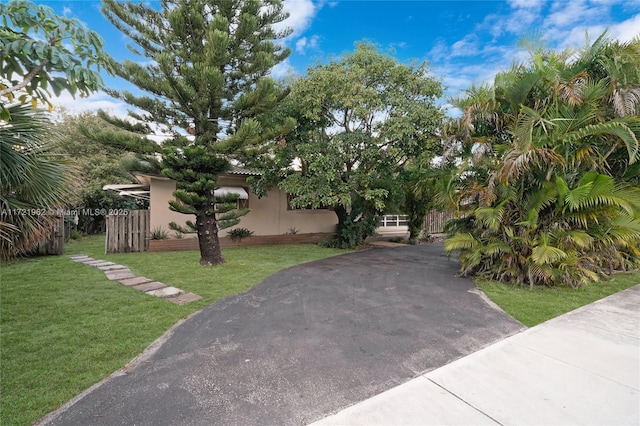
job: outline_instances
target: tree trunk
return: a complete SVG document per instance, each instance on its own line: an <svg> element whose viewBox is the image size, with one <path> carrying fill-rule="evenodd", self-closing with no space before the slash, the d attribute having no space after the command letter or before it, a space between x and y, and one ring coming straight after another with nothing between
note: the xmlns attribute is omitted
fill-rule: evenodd
<svg viewBox="0 0 640 426"><path fill-rule="evenodd" d="M429 208L429 204L424 201L426 200L417 198L412 191L407 191L406 198L406 203L407 213L409 217L408 222L409 234L410 232L409 240L411 244L415 244L424 226L425 218Z"/></svg>
<svg viewBox="0 0 640 426"><path fill-rule="evenodd" d="M338 219L338 222L336 230L337 231L341 230L344 226L346 222L348 215L348 213L345 207L341 205L338 205L333 209Z"/></svg>
<svg viewBox="0 0 640 426"><path fill-rule="evenodd" d="M218 234L217 222L215 216L203 215L198 215L196 223L197 232L199 243L200 255L201 253L200 264L203 266L215 266L224 263L224 259L222 256Z"/></svg>

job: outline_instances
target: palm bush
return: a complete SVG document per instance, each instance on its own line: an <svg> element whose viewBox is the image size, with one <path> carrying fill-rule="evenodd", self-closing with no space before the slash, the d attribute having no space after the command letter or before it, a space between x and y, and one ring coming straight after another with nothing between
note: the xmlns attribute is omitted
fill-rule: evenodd
<svg viewBox="0 0 640 426"><path fill-rule="evenodd" d="M456 209L468 216L449 225L450 237L445 243L446 250L459 252L463 272L521 284L538 285L568 284L574 287L597 279L601 274L638 267L640 263L640 191L638 187L638 172L640 125L640 71L640 38L626 44L609 41L604 34L580 53L533 51L530 63L516 65L496 77L494 85L471 89L467 96L456 101L464 114L458 122L457 142L463 155L460 167L450 180L448 189L439 197L455 201Z"/></svg>
<svg viewBox="0 0 640 426"><path fill-rule="evenodd" d="M29 105L14 105L7 108L10 115L9 121L0 120L0 205L2 212L0 219L0 258L7 259L31 251L51 233L56 218L52 213L65 204L73 194L74 170L56 151L56 136L49 130L52 125L45 113L39 110L35 110Z"/></svg>

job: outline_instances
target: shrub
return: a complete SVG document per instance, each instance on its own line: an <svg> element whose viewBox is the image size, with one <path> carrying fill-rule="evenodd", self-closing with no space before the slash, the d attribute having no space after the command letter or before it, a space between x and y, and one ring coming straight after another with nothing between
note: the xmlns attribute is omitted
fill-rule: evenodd
<svg viewBox="0 0 640 426"><path fill-rule="evenodd" d="M244 238L251 236L253 233L253 231L251 231L246 228L234 228L226 233L230 236L231 240L235 242L239 242Z"/></svg>
<svg viewBox="0 0 640 426"><path fill-rule="evenodd" d="M157 227L152 230L151 231L150 235L150 239L155 240L165 240L169 238L168 232L161 227Z"/></svg>
<svg viewBox="0 0 640 426"><path fill-rule="evenodd" d="M298 233L299 231L294 227L290 227L285 234L286 235L294 235Z"/></svg>

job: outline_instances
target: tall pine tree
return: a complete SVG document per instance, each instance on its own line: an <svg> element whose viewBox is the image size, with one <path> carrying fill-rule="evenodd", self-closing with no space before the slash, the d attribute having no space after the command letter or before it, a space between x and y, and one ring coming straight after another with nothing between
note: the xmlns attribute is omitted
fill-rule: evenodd
<svg viewBox="0 0 640 426"><path fill-rule="evenodd" d="M177 182L176 202L170 202L170 209L195 216L202 265L211 266L223 263L218 236L218 220L214 206L221 201L214 196L217 178L230 169L232 159L249 147L254 147L292 127L290 120L275 126L267 115L286 95L269 76L271 68L286 58L291 52L276 42L287 35L289 31L276 31L273 27L287 18L280 0L162 0L159 10L144 3L104 0L102 11L108 20L135 43L129 50L146 59L139 62L125 61L119 65L117 74L147 93L141 97L125 91L110 91L111 95L123 100L143 112L131 113L132 117L146 123L153 123L176 136L164 144L162 150L164 174ZM184 136L185 130L192 134L191 138Z"/></svg>

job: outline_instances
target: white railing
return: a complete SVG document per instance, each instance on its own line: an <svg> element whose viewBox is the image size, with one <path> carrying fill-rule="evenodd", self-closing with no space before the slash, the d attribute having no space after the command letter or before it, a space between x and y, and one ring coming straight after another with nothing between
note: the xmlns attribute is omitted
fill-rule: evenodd
<svg viewBox="0 0 640 426"><path fill-rule="evenodd" d="M380 218L379 227L393 227L408 226L408 215L385 215Z"/></svg>

